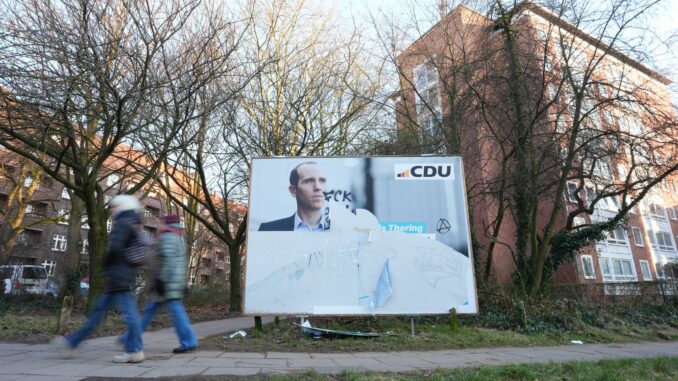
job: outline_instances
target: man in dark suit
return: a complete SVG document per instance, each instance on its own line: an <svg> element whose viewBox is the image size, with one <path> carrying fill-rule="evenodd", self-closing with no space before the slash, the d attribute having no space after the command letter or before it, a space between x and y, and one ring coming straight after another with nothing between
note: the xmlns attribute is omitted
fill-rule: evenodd
<svg viewBox="0 0 678 381"><path fill-rule="evenodd" d="M296 213L289 217L262 223L259 227L259 231L323 231L329 228L327 221L323 221L322 214L325 200L324 191L326 183L326 179L321 168L314 162L308 161L298 165L291 171L289 179L290 184L288 188L291 195L296 199L297 207Z"/></svg>

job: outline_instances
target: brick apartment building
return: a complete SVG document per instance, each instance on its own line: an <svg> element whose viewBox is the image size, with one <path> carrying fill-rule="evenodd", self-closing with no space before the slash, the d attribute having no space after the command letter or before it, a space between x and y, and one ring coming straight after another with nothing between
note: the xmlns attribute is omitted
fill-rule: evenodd
<svg viewBox="0 0 678 381"><path fill-rule="evenodd" d="M478 77L495 78L496 83L504 81L507 65L499 55L487 60L479 55L494 46L499 53L506 42L499 34L498 22L463 6L459 6L448 12L442 12L442 19L398 56L401 78L401 90L396 100L397 121L399 140L416 141L419 152L450 153L449 146L464 156L468 193L488 188L487 182L499 172L502 148L497 139L492 141L481 117L482 107L475 92L486 91L492 97L492 81L486 81L481 90L468 85ZM554 278L557 283L601 283L646 281L678 278L678 217L678 178L675 171L656 184L628 214L626 228L620 227L592 247L579 250L572 260L558 266ZM668 89L669 79L614 49L607 50L604 56L596 52L607 47L582 30L541 6L526 2L515 7L512 14L516 49L522 51L533 49L534 59L525 59L529 78L543 81L534 104L540 104L542 98L548 101L547 111L568 100L568 82L555 80L564 77L563 70L573 70L574 64L564 66L560 41L567 41L581 53L567 57L572 62L602 57L598 67L586 73L594 84L592 93L601 100L614 81L643 84L643 96L648 97L654 107L675 120ZM569 181L562 197L553 196L555 202L563 202L563 212L555 227L563 227L571 211L597 194L596 179L605 178L611 183L623 184L630 177L631 157L610 138L634 129L652 130L647 109L639 111L631 118L625 110L618 109L611 105L598 107L588 120L610 137L600 145L619 152L593 163L593 174L580 181ZM512 252L515 247L516 224L508 217L494 240L505 243L495 247L493 259L494 278L505 283L516 267ZM480 246L479 255L483 259L485 249L494 244L486 229L497 219L496 200L478 196L471 200L473 230ZM606 221L620 209L620 197L611 195L596 202L592 212L574 216L573 226ZM557 115L551 110L541 123L544 132L555 133L574 118L569 102ZM676 160L675 150L671 154L657 147L653 155ZM435 138L451 130L458 132L458 137ZM667 141L678 141L678 135L662 136ZM537 224L545 224L543 215L536 216ZM493 137L506 136L500 131L492 131ZM478 70L468 69L476 63Z"/></svg>
<svg viewBox="0 0 678 381"><path fill-rule="evenodd" d="M80 256L81 273L88 274L88 263L87 218L83 215L80 239L76 242L68 242L68 216L71 206L71 197L63 185L40 173L35 183L35 189L28 199L23 201L20 206L24 213L19 225L24 231L17 235L5 261L11 264L22 264L41 265L45 267L49 276L59 280L67 246L76 245ZM198 223L193 239L189 272L189 284L193 286L216 285L225 285L228 271L227 247ZM8 200L16 186L20 186L24 195L34 181L24 162L14 154L4 149L0 149L0 204L3 209L0 215L0 227L6 235L8 226L7 212L18 206L16 199L8 205ZM140 199L144 209L143 230L150 237L156 237L161 224L161 217L170 213L178 213L184 215L177 206L172 204L158 186L149 185L136 194ZM109 174L101 179L100 183L106 194L105 201L109 200L113 195L122 193L134 185L134 176L125 176L114 168L120 169L120 165L109 163ZM107 226L108 233L112 226L109 218ZM10 216L17 215L15 210ZM180 222L184 225L184 216Z"/></svg>

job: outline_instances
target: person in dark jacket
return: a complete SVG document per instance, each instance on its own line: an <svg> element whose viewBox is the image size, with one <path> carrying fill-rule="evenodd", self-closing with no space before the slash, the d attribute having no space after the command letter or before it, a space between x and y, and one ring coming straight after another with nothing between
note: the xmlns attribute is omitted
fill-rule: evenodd
<svg viewBox="0 0 678 381"><path fill-rule="evenodd" d="M156 278L154 282L154 291L158 296L146 304L142 324L144 330L150 324L158 309L163 304L167 305L179 342L179 347L174 349L172 353L183 353L195 350L198 346L198 341L182 302L187 284L187 249L184 237L184 230L181 226L179 215L171 214L163 217L164 225L159 232L158 245L158 257ZM120 337L120 342L125 343L129 338L129 334L127 333Z"/></svg>
<svg viewBox="0 0 678 381"><path fill-rule="evenodd" d="M105 278L105 289L103 294L98 297L93 310L81 328L67 336L56 338L56 344L66 351L71 352L99 325L112 305L117 305L121 312L129 333L125 346L125 353L114 357L112 362L121 363L136 363L144 361L141 324L132 291L136 280L137 268L128 263L124 254L124 249L138 243L137 235L141 233L141 205L138 199L129 195L119 195L112 198L109 203L109 207L113 223L109 238L109 243L103 261L103 270Z"/></svg>

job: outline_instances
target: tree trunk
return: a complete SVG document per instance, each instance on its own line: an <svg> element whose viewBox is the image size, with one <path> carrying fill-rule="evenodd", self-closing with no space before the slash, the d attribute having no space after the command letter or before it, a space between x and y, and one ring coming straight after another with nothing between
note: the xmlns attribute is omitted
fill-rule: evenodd
<svg viewBox="0 0 678 381"><path fill-rule="evenodd" d="M242 243L229 245L228 244L230 265L229 274L229 282L230 286L229 293L229 311L241 311L242 307L241 305L242 299L242 266L241 259Z"/></svg>
<svg viewBox="0 0 678 381"><path fill-rule="evenodd" d="M82 222L82 217L84 209L84 203L81 199L71 194L71 203L67 235L67 248L64 254L65 258L62 262L62 269L60 279L62 287L60 293L61 297L68 296L74 297L78 295L80 281L82 276L80 268L82 247L85 243L82 240L81 234Z"/></svg>

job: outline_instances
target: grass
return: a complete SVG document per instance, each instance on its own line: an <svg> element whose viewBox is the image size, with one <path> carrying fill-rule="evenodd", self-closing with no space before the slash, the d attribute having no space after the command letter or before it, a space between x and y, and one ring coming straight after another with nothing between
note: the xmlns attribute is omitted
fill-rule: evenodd
<svg viewBox="0 0 678 381"><path fill-rule="evenodd" d="M465 369L441 369L430 371L422 371L411 373L378 373L370 372L362 373L346 371L336 375L327 375L311 372L300 374L253 376L249 377L217 376L193 376L162 378L157 380L198 381L247 380L288 381L383 381L387 380L406 381L430 380L437 381L447 380L452 381L491 381L495 380L524 381L584 381L595 380L626 381L671 380L678 380L678 358L664 358L643 359L605 360L594 362L577 362L515 365L484 367ZM118 379L112 378L96 378L97 381L112 381Z"/></svg>
<svg viewBox="0 0 678 381"><path fill-rule="evenodd" d="M60 305L58 301L52 298L24 295L20 296L0 298L0 342L43 343L49 342L56 334L56 328ZM198 292L191 292L185 300L186 309L193 322L217 320L235 316L240 314L228 312L226 294L222 291L202 290ZM111 311L106 319L94 332L92 337L121 335L126 329L122 319L116 311ZM84 307L85 300L80 300L74 308L68 328L67 333L72 332L80 327L86 318ZM151 325L150 330L172 327L171 320L166 310L161 308ZM143 302L143 297L139 304L141 313Z"/></svg>
<svg viewBox="0 0 678 381"><path fill-rule="evenodd" d="M395 335L376 338L333 338L313 339L302 333L300 328L289 321L282 321L278 328L273 323L265 325L262 332L249 331L246 337L238 337L231 339L223 335L212 336L201 341L201 347L206 350L263 352L268 351L295 352L335 352L429 350L515 346L545 346L565 344L573 340L580 340L587 343L649 341L669 339L678 341L678 329L670 326L644 327L619 327L604 329L586 325L576 332L552 332L546 333L534 332L528 333L511 330L503 330L462 325L456 332L451 332L444 318L434 319L430 318L415 325L415 336L410 335L409 319L391 317L389 318L357 318L311 319L312 325L320 327L341 330L353 330L365 332L391 332Z"/></svg>

